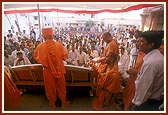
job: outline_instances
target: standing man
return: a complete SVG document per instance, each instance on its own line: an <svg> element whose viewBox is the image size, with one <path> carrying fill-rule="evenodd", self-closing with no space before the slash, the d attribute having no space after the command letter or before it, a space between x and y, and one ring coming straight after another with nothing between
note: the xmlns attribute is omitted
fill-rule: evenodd
<svg viewBox="0 0 168 115"><path fill-rule="evenodd" d="M162 42L162 39L164 35L163 32L161 32L154 30L150 30L152 31L146 31L141 34L140 39L140 50L147 54L143 57L143 64L137 78L135 82L135 88L136 86L135 93L135 94L132 100L131 110L142 111L157 111L159 110L159 106L163 103L163 95L162 95L164 91L164 58L163 56L158 49L160 46Z"/></svg>
<svg viewBox="0 0 168 115"><path fill-rule="evenodd" d="M104 50L104 53L101 58L98 59L100 60L95 61L91 60L96 63L102 62L100 63L105 63L105 58L109 53L110 52L111 52L117 55L117 59L116 64L118 68L119 54L119 47L116 40L114 39L113 38L111 34L112 33L106 32L104 34L103 32L102 39L106 42L106 46Z"/></svg>
<svg viewBox="0 0 168 115"><path fill-rule="evenodd" d="M143 58L145 55L145 53L140 50L139 49L140 41L140 37L136 39L136 46L138 50L138 54L137 58L135 62L136 62L134 66L135 67L130 68L127 72L129 75L129 80L123 90L122 89L123 94L122 101L123 99L124 109L125 111L129 110L129 108L131 104L133 98L135 94L135 81L137 77L137 73L139 73L142 65L143 63Z"/></svg>
<svg viewBox="0 0 168 115"><path fill-rule="evenodd" d="M64 75L66 73L64 65L63 60L66 60L67 56L67 52L66 50L61 43L53 41L53 29L51 28L43 28L42 31L45 42L42 43L38 45L34 52L34 56L35 60L43 65L43 72L45 89L46 95L49 101L49 104L52 110L55 110L56 108L55 103L58 95L62 103L62 109L64 109L68 107L70 103L70 102L66 100L66 81Z"/></svg>

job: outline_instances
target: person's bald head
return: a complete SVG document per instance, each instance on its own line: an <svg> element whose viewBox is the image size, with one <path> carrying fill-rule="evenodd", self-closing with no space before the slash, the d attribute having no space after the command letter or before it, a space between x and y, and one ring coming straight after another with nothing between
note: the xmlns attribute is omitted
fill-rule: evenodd
<svg viewBox="0 0 168 115"><path fill-rule="evenodd" d="M103 32L102 39L107 43L111 42L111 41L113 38L110 32L105 32L104 34Z"/></svg>

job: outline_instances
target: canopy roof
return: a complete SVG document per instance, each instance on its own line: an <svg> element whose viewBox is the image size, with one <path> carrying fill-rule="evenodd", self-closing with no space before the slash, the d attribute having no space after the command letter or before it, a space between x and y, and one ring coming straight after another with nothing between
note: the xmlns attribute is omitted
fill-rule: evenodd
<svg viewBox="0 0 168 115"><path fill-rule="evenodd" d="M83 13L90 14L95 14L105 12L115 13L126 12L133 10L137 10L148 7L156 7L160 5L162 5L157 2L157 4L153 2L149 3L141 2L104 2L50 2L45 3L39 2L32 3L28 2L29 3L23 2L17 2L7 3L3 2L4 8L4 12L5 14L22 13L26 13L39 12L37 11L44 12L54 12L71 13L79 14ZM39 6L39 10L38 8L37 6Z"/></svg>

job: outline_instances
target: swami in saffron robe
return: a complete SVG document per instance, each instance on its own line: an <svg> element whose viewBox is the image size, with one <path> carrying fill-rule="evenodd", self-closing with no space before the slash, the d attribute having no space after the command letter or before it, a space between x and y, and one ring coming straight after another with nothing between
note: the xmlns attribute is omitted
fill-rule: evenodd
<svg viewBox="0 0 168 115"><path fill-rule="evenodd" d="M51 39L46 39L46 41L45 42L38 45L34 52L34 56L35 60L43 65L43 72L45 89L46 95L50 103L55 103L58 95L63 105L66 101L66 81L64 75L66 73L63 61L64 60L67 58L67 52L63 45L62 44Z"/></svg>
<svg viewBox="0 0 168 115"><path fill-rule="evenodd" d="M106 68L107 64L102 64L104 65L100 65L98 69L97 87L96 92L96 97L93 102L93 108L96 110L104 110L108 107L106 106L110 106L111 102L111 101L113 94L118 93L120 92L121 88L120 75L118 71L118 68L115 63L113 67L110 71L105 72L106 70Z"/></svg>
<svg viewBox="0 0 168 115"><path fill-rule="evenodd" d="M7 110L17 110L17 108L18 108L21 101L21 97L20 92L13 81L12 82L11 75L9 72L11 71L6 67L3 69L5 69L4 74L4 109Z"/></svg>
<svg viewBox="0 0 168 115"><path fill-rule="evenodd" d="M135 81L137 77L137 74L140 70L143 63L143 58L145 55L145 53L144 53L140 51L139 50L138 55L134 68L131 68L130 80L129 81L125 88L123 90L123 97L124 109L125 111L129 110L129 107L135 94Z"/></svg>
<svg viewBox="0 0 168 115"><path fill-rule="evenodd" d="M104 55L106 56L111 52L115 53L118 57L119 59L119 47L116 41L114 39L109 43L108 43L104 50Z"/></svg>

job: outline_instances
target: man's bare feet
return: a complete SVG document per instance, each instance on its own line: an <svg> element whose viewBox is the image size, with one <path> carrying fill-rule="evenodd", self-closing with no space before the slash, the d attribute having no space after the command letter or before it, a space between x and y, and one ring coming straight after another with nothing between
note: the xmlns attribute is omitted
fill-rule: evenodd
<svg viewBox="0 0 168 115"><path fill-rule="evenodd" d="M49 105L52 110L56 110L56 106L54 102L49 102Z"/></svg>
<svg viewBox="0 0 168 115"><path fill-rule="evenodd" d="M64 110L70 106L70 101L66 101L65 103L62 103L62 110Z"/></svg>

